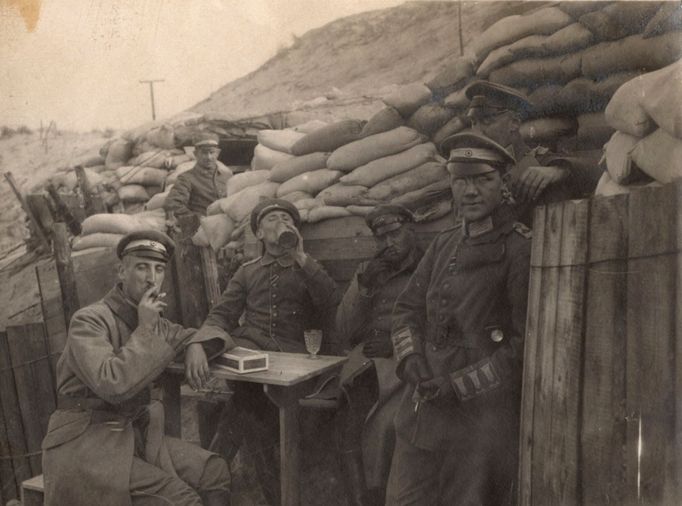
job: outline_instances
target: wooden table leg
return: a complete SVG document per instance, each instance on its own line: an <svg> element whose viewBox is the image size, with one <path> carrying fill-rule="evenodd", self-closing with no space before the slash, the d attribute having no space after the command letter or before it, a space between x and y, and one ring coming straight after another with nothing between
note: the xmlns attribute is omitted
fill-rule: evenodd
<svg viewBox="0 0 682 506"><path fill-rule="evenodd" d="M289 387L270 385L264 385L265 392L269 399L279 408L280 424L280 462L281 502L282 506L300 506L300 442L299 409L298 400L311 389L306 383Z"/></svg>
<svg viewBox="0 0 682 506"><path fill-rule="evenodd" d="M178 374L166 373L162 375L160 382L163 390L163 400L165 415L165 431L166 435L178 438L181 438L181 398L180 389L182 380L182 376Z"/></svg>

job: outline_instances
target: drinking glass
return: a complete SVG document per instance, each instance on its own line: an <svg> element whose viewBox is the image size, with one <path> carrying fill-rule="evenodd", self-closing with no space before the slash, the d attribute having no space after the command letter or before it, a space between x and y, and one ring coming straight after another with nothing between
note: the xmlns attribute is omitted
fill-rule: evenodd
<svg viewBox="0 0 682 506"><path fill-rule="evenodd" d="M322 341L322 331L317 329L312 329L308 330L304 330L304 334L306 350L310 353L308 358L313 359L318 359L317 354L320 350Z"/></svg>

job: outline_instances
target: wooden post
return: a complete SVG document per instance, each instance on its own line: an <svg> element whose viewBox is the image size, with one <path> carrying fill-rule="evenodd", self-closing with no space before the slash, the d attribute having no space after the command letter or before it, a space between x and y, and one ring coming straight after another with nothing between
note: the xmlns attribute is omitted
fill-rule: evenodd
<svg viewBox="0 0 682 506"><path fill-rule="evenodd" d="M65 223L55 223L53 227L54 248L54 252L62 296L64 316L67 327L74 312L80 307L71 255L71 249L69 244Z"/></svg>
<svg viewBox="0 0 682 506"><path fill-rule="evenodd" d="M219 283L217 261L215 251L210 247L205 247L199 249L202 267L202 274L207 304L209 310L215 305L221 293Z"/></svg>
<svg viewBox="0 0 682 506"><path fill-rule="evenodd" d="M50 251L50 244L42 229L41 225L20 192L13 177L11 172L6 172L4 175L16 197L19 201L23 209L33 224L36 230L36 233L46 253Z"/></svg>
<svg viewBox="0 0 682 506"><path fill-rule="evenodd" d="M99 213L105 213L106 210L101 199L95 197L86 175L85 170L82 166L79 165L74 168L80 189L83 196L83 200L86 216L90 216Z"/></svg>
<svg viewBox="0 0 682 506"><path fill-rule="evenodd" d="M73 235L80 235L81 231L81 227L80 223L73 215L57 191L53 184L49 183L47 187L47 191L54 202L58 216L56 221L64 221Z"/></svg>

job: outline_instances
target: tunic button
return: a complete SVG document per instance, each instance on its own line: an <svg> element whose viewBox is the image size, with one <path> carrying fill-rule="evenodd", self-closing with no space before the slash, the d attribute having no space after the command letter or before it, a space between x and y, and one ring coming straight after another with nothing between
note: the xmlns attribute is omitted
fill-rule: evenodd
<svg viewBox="0 0 682 506"><path fill-rule="evenodd" d="M275 305L274 303L272 306L273 309L276 309L277 307L276 303Z"/></svg>
<svg viewBox="0 0 682 506"><path fill-rule="evenodd" d="M272 296L272 298L277 298L277 294L275 293L273 293Z"/></svg>
<svg viewBox="0 0 682 506"><path fill-rule="evenodd" d="M275 318L279 317L278 316L278 313L277 312L273 312L272 316Z"/></svg>
<svg viewBox="0 0 682 506"><path fill-rule="evenodd" d="M503 331L500 329L493 329L491 333L490 337L492 341L497 343L502 341L504 337Z"/></svg>

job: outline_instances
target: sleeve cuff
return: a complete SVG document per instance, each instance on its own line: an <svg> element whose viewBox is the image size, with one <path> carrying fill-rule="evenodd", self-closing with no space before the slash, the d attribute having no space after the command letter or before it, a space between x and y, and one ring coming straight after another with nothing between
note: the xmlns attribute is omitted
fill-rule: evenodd
<svg viewBox="0 0 682 506"><path fill-rule="evenodd" d="M394 355L397 361L400 362L409 355L416 353L415 340L412 331L408 326L404 328L393 332L391 336L394 350Z"/></svg>
<svg viewBox="0 0 682 506"><path fill-rule="evenodd" d="M207 326L202 326L192 337L188 343L188 344L201 343L206 351L209 359L213 358L227 350L234 348L236 345L230 335L223 328L216 326L209 325ZM218 347L217 345L212 343L208 346L208 342L214 340L219 340L222 342L222 346ZM209 356L209 352L212 354Z"/></svg>
<svg viewBox="0 0 682 506"><path fill-rule="evenodd" d="M451 384L456 395L461 401L465 401L499 388L503 382L503 377L499 369L491 358L486 358L457 371L449 374Z"/></svg>

